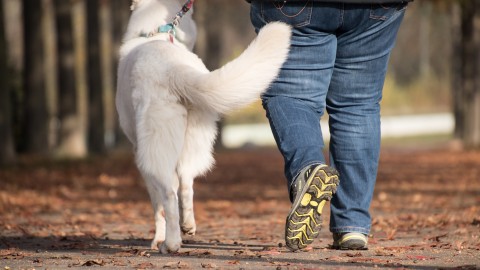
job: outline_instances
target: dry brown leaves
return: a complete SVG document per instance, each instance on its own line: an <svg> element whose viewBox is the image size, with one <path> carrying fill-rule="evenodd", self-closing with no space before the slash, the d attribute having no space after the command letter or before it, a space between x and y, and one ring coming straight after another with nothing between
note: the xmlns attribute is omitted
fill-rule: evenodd
<svg viewBox="0 0 480 270"><path fill-rule="evenodd" d="M183 242L190 250L182 250L169 261L151 259L157 254L147 249L149 239L153 236L153 217L148 194L131 158L124 156L54 163L28 159L14 167L0 169L1 188L0 194L0 258L9 261L28 260L29 265L48 267L51 260L73 266L127 266L137 269L172 269L241 267L245 261L260 261L264 266L291 267L293 263L276 259L291 254L281 245L286 213L290 207L282 171L282 159L276 150L257 150L253 151L227 152L217 154L217 167L208 175L195 181L195 212L198 226L197 241ZM376 191L372 205L373 222L370 253L353 252L333 253L328 250L329 239L323 239L301 256L324 253L323 261L397 267L414 263L427 263L440 260L436 253L443 251L459 254L480 252L480 152L456 152L444 150L436 151L384 152L381 159ZM182 262L181 257L204 259L216 258L220 254L228 254L229 258L222 264L208 260L195 265ZM79 255L39 256L43 250L60 252L64 250L74 251ZM323 221L328 228L328 212ZM133 248L129 241L136 241ZM259 244L252 248L251 243Z"/></svg>

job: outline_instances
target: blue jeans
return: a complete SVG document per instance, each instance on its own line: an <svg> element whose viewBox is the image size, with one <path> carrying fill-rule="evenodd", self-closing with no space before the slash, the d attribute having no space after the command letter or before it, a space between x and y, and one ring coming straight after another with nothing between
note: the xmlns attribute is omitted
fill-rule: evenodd
<svg viewBox="0 0 480 270"><path fill-rule="evenodd" d="M324 146L319 120L326 110L329 116L329 125L331 136L329 149L331 165L340 172L340 184L336 193L331 202L330 230L334 233L357 232L366 234L370 233L371 221L369 209L375 185L380 149L380 102L390 53L395 43L396 37L407 3L382 4L350 4L324 3L307 0L292 1L254 0L251 6L251 20L257 31L268 22L280 21L293 25L293 32L291 50L288 58L276 80L262 97L263 105L266 111L275 140L285 160L285 174L290 187L302 169L313 164L326 163L322 150Z"/></svg>

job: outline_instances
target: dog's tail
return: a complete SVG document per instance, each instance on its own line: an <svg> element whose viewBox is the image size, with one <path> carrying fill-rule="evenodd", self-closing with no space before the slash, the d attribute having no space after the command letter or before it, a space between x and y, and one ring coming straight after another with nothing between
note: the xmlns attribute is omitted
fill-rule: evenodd
<svg viewBox="0 0 480 270"><path fill-rule="evenodd" d="M291 29L288 25L278 22L274 22L263 27L256 38L240 56L219 69L205 74L201 74L189 67L180 68L173 72L181 72L180 76L174 76L174 81L171 81L178 94L193 104L197 104L200 106L205 106L219 113L225 113L234 109L239 108L252 102L258 98L260 94L264 92L272 81L276 78L283 63L287 59L290 45Z"/></svg>

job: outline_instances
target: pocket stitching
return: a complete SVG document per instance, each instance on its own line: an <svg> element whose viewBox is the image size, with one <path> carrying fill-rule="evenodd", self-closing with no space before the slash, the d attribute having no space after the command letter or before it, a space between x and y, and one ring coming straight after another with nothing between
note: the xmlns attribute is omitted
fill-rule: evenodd
<svg viewBox="0 0 480 270"><path fill-rule="evenodd" d="M379 15L375 15L374 12L375 8L374 7L375 4L372 3L371 5L370 14L370 18L373 19L385 21L390 17L383 15L384 16ZM397 4L396 6L395 4L395 9L396 9L393 14L395 14L406 9L407 5L405 5L400 9L397 8L402 4ZM388 10L393 8L393 6L385 6L381 4L378 4L379 6L385 10Z"/></svg>
<svg viewBox="0 0 480 270"><path fill-rule="evenodd" d="M313 10L313 1L311 0L307 0L307 2L304 8L298 13L291 17L281 11L282 15L286 17L287 18L293 18L297 17L304 12L308 12L307 18L302 22L294 24L291 24L291 26L296 27L302 27L310 24L312 16ZM266 22L267 24L271 20L267 20L265 16L264 9L264 2L266 1L261 1L260 14L261 12L262 20Z"/></svg>

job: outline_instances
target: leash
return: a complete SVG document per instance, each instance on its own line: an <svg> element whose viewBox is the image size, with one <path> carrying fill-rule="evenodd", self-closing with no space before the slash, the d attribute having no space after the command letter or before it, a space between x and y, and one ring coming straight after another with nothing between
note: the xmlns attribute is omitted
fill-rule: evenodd
<svg viewBox="0 0 480 270"><path fill-rule="evenodd" d="M171 23L174 27L178 26L180 20L192 7L195 1L196 0L187 0L187 2L183 5L182 9L178 12L173 20L173 22Z"/></svg>
<svg viewBox="0 0 480 270"><path fill-rule="evenodd" d="M174 44L174 39L176 36L176 28L183 17L192 8L195 1L196 0L187 0L185 4L182 7L180 11L175 14L177 15L173 18L172 22L158 27L156 30L148 33L140 33L140 37L144 37L146 38L151 37L157 34L164 33L170 34L169 35L169 41Z"/></svg>

